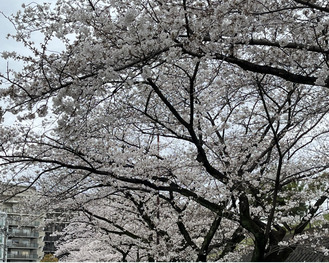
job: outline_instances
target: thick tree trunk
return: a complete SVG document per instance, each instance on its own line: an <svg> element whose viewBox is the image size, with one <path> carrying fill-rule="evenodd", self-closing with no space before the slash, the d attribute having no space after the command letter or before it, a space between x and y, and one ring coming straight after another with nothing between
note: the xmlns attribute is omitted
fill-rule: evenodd
<svg viewBox="0 0 329 263"><path fill-rule="evenodd" d="M252 219L250 215L249 206L249 202L247 197L245 194L241 194L239 198L240 218L240 223L242 227L246 229L251 233L254 235L254 243L255 247L252 256L251 261L255 262L262 261L263 261L265 254L266 240L265 236L265 232L261 225L257 224L257 221Z"/></svg>
<svg viewBox="0 0 329 263"><path fill-rule="evenodd" d="M199 254L197 260L197 261L202 262L206 262L207 260L207 254Z"/></svg>
<svg viewBox="0 0 329 263"><path fill-rule="evenodd" d="M255 247L252 256L251 261L254 262L264 261L265 253L265 248L266 244L265 239L265 235L260 233L255 236Z"/></svg>

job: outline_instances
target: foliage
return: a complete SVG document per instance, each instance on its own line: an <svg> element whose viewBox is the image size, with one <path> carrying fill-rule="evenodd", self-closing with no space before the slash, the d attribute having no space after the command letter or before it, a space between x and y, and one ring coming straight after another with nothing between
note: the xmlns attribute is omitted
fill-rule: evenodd
<svg viewBox="0 0 329 263"><path fill-rule="evenodd" d="M43 258L40 262L57 262L59 261L58 258L57 258L52 254L45 254Z"/></svg>
<svg viewBox="0 0 329 263"><path fill-rule="evenodd" d="M216 1L182 0L78 1L58 0L55 8L48 5L30 5L11 19L17 29L16 39L23 42L32 52L31 56L3 52L1 57L22 60L25 66L21 73L10 70L0 76L8 85L0 91L2 98L9 100L4 111L14 113L18 120L14 127L1 127L1 175L11 183L36 186L40 195L33 204L35 210L64 208L75 215L66 229L57 253L69 260L137 261L141 260L174 261L237 260L251 249L253 262L274 259L273 248L291 246L291 252L307 225L319 215L328 194L326 171L328 167L328 113L329 109L328 82L328 37L329 11L325 1L283 0L250 0ZM31 41L36 31L45 37L40 45ZM56 41L64 44L63 50L54 51L49 47ZM292 234L288 244L282 242L288 230ZM283 260L278 253L276 260ZM253 240L252 248L247 241Z"/></svg>
<svg viewBox="0 0 329 263"><path fill-rule="evenodd" d="M323 216L326 221L329 221L329 214L324 214Z"/></svg>

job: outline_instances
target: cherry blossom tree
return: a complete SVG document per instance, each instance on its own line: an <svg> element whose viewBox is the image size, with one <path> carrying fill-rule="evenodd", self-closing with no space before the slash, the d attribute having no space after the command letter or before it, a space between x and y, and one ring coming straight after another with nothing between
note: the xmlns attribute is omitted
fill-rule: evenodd
<svg viewBox="0 0 329 263"><path fill-rule="evenodd" d="M175 261L238 260L242 254L252 250L252 261L283 260L294 248L299 239L305 238L304 230L310 222L321 217L321 207L327 199L328 137L328 82L328 39L329 11L326 1L290 0L234 0L230 1L168 0L132 0L128 1L94 0L58 0L55 7L31 4L11 19L17 29L16 39L30 49L32 55L2 52L2 57L24 61L24 69L18 73L11 69L0 76L7 88L1 88L1 96L8 106L2 111L14 113L18 118L15 127L1 127L1 175L9 184L22 184L37 187L40 197L33 203L36 209L61 207L74 212L72 222L65 231L58 253L71 260L156 260ZM54 41L62 43L64 48L55 52L50 47ZM41 43L32 42L35 32L44 37Z"/></svg>

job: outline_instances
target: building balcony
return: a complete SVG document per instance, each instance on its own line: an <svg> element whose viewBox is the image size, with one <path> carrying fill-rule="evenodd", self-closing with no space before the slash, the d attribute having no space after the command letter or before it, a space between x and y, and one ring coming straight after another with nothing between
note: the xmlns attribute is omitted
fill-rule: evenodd
<svg viewBox="0 0 329 263"><path fill-rule="evenodd" d="M45 245L43 247L43 252L48 253L54 253L56 250L55 244L52 242L45 242Z"/></svg>
<svg viewBox="0 0 329 263"><path fill-rule="evenodd" d="M47 235L46 233L46 235L43 240L45 241L43 242L55 242L59 240L60 236L55 236Z"/></svg>
<svg viewBox="0 0 329 263"><path fill-rule="evenodd" d="M37 238L39 237L39 233L37 232L33 232L17 231L8 231L8 236L11 237L22 237Z"/></svg>
<svg viewBox="0 0 329 263"><path fill-rule="evenodd" d="M36 260L38 259L38 255L36 254L25 254L17 253L19 254L13 253L8 253L7 255L7 259L24 260L28 259L32 260Z"/></svg>
<svg viewBox="0 0 329 263"><path fill-rule="evenodd" d="M1 210L6 213L10 215L12 214L16 215L18 214L22 214L22 211L20 211L17 209L15 209L7 207L8 208L2 208Z"/></svg>
<svg viewBox="0 0 329 263"><path fill-rule="evenodd" d="M39 247L38 243L33 243L35 242L29 243L18 243L12 242L10 239L7 243L8 248L20 248L37 249Z"/></svg>
<svg viewBox="0 0 329 263"><path fill-rule="evenodd" d="M11 226L23 226L36 227L40 225L40 222L27 222L15 220L10 220L9 218L8 223L8 225Z"/></svg>

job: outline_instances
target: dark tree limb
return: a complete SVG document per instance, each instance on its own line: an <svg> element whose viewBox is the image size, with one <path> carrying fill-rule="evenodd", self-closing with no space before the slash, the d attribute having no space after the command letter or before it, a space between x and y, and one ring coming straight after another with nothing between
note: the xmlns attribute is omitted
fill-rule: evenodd
<svg viewBox="0 0 329 263"><path fill-rule="evenodd" d="M311 8L321 11L328 13L329 13L329 8L320 6L311 2L310 0L293 0L297 3L302 4L310 8Z"/></svg>
<svg viewBox="0 0 329 263"><path fill-rule="evenodd" d="M204 240L198 254L197 262L198 261L206 262L207 261L207 257L209 250L209 246L216 232L220 225L222 219L222 215L216 215L208 232L204 238Z"/></svg>

